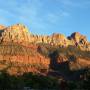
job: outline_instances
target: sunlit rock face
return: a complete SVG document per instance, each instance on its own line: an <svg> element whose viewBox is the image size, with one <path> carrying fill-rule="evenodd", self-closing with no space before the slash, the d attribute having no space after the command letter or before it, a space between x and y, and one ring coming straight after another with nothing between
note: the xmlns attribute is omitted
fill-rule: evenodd
<svg viewBox="0 0 90 90"><path fill-rule="evenodd" d="M37 52L37 49L35 45L29 45L29 48L28 46L24 46L20 44L14 43L10 43L8 42L6 43L7 42L0 44L0 70L4 70L7 66L8 67L9 64L10 68L7 68L6 71L11 74L16 74L14 75L22 74L26 72L38 72L42 69L43 69L47 70L49 67L50 62L50 58L47 58Z"/></svg>
<svg viewBox="0 0 90 90"><path fill-rule="evenodd" d="M29 36L28 30L24 25L20 24L15 24L17 25L10 26L2 29L0 33L0 41L3 42L9 42L22 43L29 42L30 37Z"/></svg>
<svg viewBox="0 0 90 90"><path fill-rule="evenodd" d="M47 36L49 35L35 35L29 32L28 28L24 25L22 24L17 24L15 25L11 25L13 26L6 27L2 25L0 25L0 40L1 44L3 42L11 42L18 43L22 44L27 45L30 43L34 43L35 44L40 43L44 43L49 44L55 46L66 47L70 45L77 46L75 47L79 46L82 50L86 50L89 51L90 49L90 44L87 39L86 36L83 35L78 32L75 32L71 34L72 35L67 38L65 35L58 33L52 33L54 34Z"/></svg>

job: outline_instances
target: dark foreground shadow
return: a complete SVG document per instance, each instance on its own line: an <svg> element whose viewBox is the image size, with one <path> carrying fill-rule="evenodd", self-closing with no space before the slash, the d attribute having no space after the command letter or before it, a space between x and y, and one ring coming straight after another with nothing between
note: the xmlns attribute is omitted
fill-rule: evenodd
<svg viewBox="0 0 90 90"><path fill-rule="evenodd" d="M1 72L0 73L0 90L33 90L31 89L36 90L52 90L50 89L55 90L59 90L59 85L57 79L46 76L45 76L38 74L29 73L25 73L22 75L16 76L10 75L7 73L3 71Z"/></svg>
<svg viewBox="0 0 90 90"><path fill-rule="evenodd" d="M33 90L31 89L36 90L69 90L78 89L76 88L81 89L90 90L89 85L90 87L90 76L86 77L86 80L82 79L82 80L73 81L62 79L64 80L58 80L60 79L50 76L45 76L38 74L29 73L25 73L22 75L16 76L10 75L7 73L3 71L1 71L0 74L0 90ZM56 73L57 74L60 76L60 72L59 74L58 71L55 71L54 74Z"/></svg>

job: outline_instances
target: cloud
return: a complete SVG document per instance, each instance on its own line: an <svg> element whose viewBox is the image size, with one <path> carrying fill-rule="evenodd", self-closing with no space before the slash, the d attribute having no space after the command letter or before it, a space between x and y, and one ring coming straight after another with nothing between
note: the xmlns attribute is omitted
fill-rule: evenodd
<svg viewBox="0 0 90 90"><path fill-rule="evenodd" d="M90 6L90 0L56 0L58 1L64 5L64 7L69 7L67 8L71 7L82 8L86 8Z"/></svg>
<svg viewBox="0 0 90 90"><path fill-rule="evenodd" d="M4 2L5 0L4 1L0 1L1 4L0 5L0 17L4 17L3 18L7 20L5 21L11 21L9 20L13 18L13 21L15 21L15 19L23 21L21 20L25 20L25 21L30 19L30 20L34 21L32 20L36 20L37 22L38 17L37 13L38 15L39 4L39 0L38 0L38 4L37 2L36 4L37 0L32 0L34 1L28 0L22 0L24 2L20 2L21 0L8 0L7 3L4 4ZM1 5L2 3L4 5Z"/></svg>

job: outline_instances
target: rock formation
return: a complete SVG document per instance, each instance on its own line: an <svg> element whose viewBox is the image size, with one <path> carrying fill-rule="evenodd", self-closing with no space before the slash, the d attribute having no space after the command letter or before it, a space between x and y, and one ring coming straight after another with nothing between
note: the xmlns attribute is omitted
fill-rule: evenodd
<svg viewBox="0 0 90 90"><path fill-rule="evenodd" d="M15 68L19 62L20 66L21 65L27 66L26 71L30 71L40 69L48 69L50 65L50 57L47 57L39 53L37 49L39 44L48 44L48 47L46 48L41 49L41 50L44 54L51 53L51 51L48 52L48 48L50 45L50 48L56 46L54 47L65 48L71 45L72 46L79 47L81 50L86 51L90 51L90 43L85 36L80 34L81 33L75 32L68 37L68 38L66 37L62 34L57 33L53 33L53 34L49 36L35 35L29 32L26 26L25 26L21 24L17 24L15 25L11 25L13 26L6 27L2 25L0 25L0 64L1 66L3 62L6 66L8 62L11 66L13 62L15 66L15 67L11 67L11 69L6 71L11 72L9 71L15 69L16 71L16 68ZM69 59L68 57L61 53L56 59L56 63L60 64L60 63L68 61ZM79 58L78 61L81 66L84 66L81 63L85 62L86 59ZM73 65L72 61L71 63L70 61L70 65ZM87 66L87 61L86 64L85 66ZM0 70L2 69L0 66ZM46 49L46 53L45 51ZM72 68L74 68L73 66ZM72 55L72 52L71 53ZM89 64L90 66L90 63Z"/></svg>
<svg viewBox="0 0 90 90"><path fill-rule="evenodd" d="M82 44L86 45L88 42L86 36L82 35L78 32L73 32L75 33L71 33L73 34L69 37L72 39L76 42Z"/></svg>
<svg viewBox="0 0 90 90"><path fill-rule="evenodd" d="M29 41L29 35L28 30L24 25L20 24L15 24L17 25L10 26L3 29L1 27L1 31L0 35L1 33L0 42L10 42L21 43L25 42L24 43Z"/></svg>
<svg viewBox="0 0 90 90"><path fill-rule="evenodd" d="M74 32L74 34L73 32L69 38L70 40L74 41L74 43L75 45L80 47L82 50L86 50L89 51L90 50L89 47L89 43L86 37L87 36L82 35L78 32Z"/></svg>

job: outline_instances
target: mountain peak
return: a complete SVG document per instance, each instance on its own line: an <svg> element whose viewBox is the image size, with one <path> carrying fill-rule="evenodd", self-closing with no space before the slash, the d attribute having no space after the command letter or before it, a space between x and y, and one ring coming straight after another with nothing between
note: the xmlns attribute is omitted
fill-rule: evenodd
<svg viewBox="0 0 90 90"><path fill-rule="evenodd" d="M27 27L22 24L16 24L11 26L10 26L3 29L2 30L0 33L0 41L3 42L15 42L19 43L23 42L27 42L29 37L28 30L29 29L25 28Z"/></svg>

